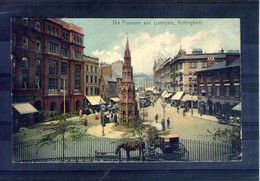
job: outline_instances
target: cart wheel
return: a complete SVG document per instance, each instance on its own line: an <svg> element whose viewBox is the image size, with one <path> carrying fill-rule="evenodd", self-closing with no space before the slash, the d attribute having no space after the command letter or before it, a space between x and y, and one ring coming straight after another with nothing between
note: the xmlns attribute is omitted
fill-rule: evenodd
<svg viewBox="0 0 260 181"><path fill-rule="evenodd" d="M144 156L145 160L148 161L155 161L159 160L159 155L155 150L155 149L148 147L145 149Z"/></svg>

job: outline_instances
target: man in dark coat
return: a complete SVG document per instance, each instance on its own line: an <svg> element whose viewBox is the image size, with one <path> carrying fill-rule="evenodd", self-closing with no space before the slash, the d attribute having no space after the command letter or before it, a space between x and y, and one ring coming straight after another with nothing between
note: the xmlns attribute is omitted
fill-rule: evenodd
<svg viewBox="0 0 260 181"><path fill-rule="evenodd" d="M167 128L169 128L170 122L170 120L168 116L167 123Z"/></svg>
<svg viewBox="0 0 260 181"><path fill-rule="evenodd" d="M158 114L156 114L155 116L156 124L158 121Z"/></svg>
<svg viewBox="0 0 260 181"><path fill-rule="evenodd" d="M161 126L162 124L162 129L164 132L165 128L165 119L162 119Z"/></svg>

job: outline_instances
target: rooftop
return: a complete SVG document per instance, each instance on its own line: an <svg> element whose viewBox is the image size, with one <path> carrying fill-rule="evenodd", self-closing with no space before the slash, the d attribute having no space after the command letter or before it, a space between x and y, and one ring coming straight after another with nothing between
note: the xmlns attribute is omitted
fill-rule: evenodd
<svg viewBox="0 0 260 181"><path fill-rule="evenodd" d="M109 77L104 75L103 76L102 74L103 79L108 82L117 82L113 80Z"/></svg>
<svg viewBox="0 0 260 181"><path fill-rule="evenodd" d="M117 72L111 71L112 76L113 76L118 79L122 79L123 78L116 73Z"/></svg>

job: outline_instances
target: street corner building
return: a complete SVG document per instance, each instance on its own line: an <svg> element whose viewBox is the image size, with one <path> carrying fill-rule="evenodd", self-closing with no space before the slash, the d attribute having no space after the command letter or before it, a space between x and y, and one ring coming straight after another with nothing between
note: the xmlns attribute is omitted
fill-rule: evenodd
<svg viewBox="0 0 260 181"><path fill-rule="evenodd" d="M137 103L135 97L135 86L133 80L133 69L131 65L131 56L129 48L128 39L127 40L126 47L124 57L124 62L122 72L122 76L121 91L120 98L121 102L120 109L120 121L124 123L132 122L137 120L138 118L138 114Z"/></svg>
<svg viewBox="0 0 260 181"><path fill-rule="evenodd" d="M45 110L56 111L60 113L64 111L64 97L65 99L65 112L75 112L82 108L83 88L83 47L83 29L77 26L65 22L58 18L13 18L12 21L12 77L12 95L13 103L30 102L37 110Z"/></svg>

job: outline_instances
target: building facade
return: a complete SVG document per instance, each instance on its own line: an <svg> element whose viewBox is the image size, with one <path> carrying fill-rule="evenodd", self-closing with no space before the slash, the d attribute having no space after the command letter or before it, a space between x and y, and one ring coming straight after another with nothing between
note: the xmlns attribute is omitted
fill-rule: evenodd
<svg viewBox="0 0 260 181"><path fill-rule="evenodd" d="M83 87L83 67L82 54L84 46L83 45L83 29L72 24L67 23L57 18L12 18L12 84L13 102L29 102L35 106L38 110L48 110L60 112L64 112L64 95L65 97L66 112L74 112L80 109L82 105Z"/></svg>
<svg viewBox="0 0 260 181"><path fill-rule="evenodd" d="M112 63L111 62L112 71L113 71L118 75L120 76L118 77L122 77L122 73L123 61L119 60L116 61Z"/></svg>
<svg viewBox="0 0 260 181"><path fill-rule="evenodd" d="M87 96L92 96L99 95L99 68L98 70L99 63L99 59L88 56L83 55L84 69L84 95Z"/></svg>
<svg viewBox="0 0 260 181"><path fill-rule="evenodd" d="M225 60L226 55L223 50L217 53L203 53L201 49L194 49L191 54L187 54L184 50L180 49L177 55L173 58L169 58L161 64L155 62L154 69L154 81L156 89L162 92L165 90L172 93L181 92L185 92L187 95L191 92L197 92L197 76L196 72L205 69L209 65L213 63L217 63L221 62Z"/></svg>
<svg viewBox="0 0 260 181"><path fill-rule="evenodd" d="M230 116L232 107L236 106L241 101L240 96L241 95L240 88L240 73L241 61L239 53L233 53L231 54L226 54L226 60L220 63L213 65L213 66L198 72L198 77L197 84L199 89L197 90L199 105L198 111L202 113L202 114L217 115L217 114Z"/></svg>
<svg viewBox="0 0 260 181"><path fill-rule="evenodd" d="M124 57L124 61L122 75L121 93L120 98L120 109L119 111L120 117L119 119L121 123L127 123L136 121L138 118L138 114L137 103L135 97L135 86L133 80L133 69L131 65L131 56L128 42L128 38L127 40L126 47Z"/></svg>

